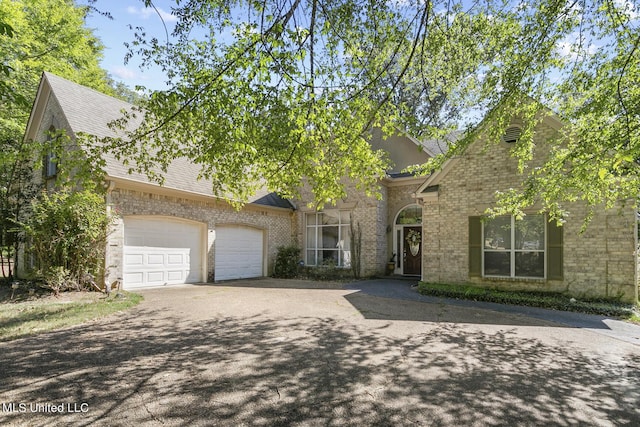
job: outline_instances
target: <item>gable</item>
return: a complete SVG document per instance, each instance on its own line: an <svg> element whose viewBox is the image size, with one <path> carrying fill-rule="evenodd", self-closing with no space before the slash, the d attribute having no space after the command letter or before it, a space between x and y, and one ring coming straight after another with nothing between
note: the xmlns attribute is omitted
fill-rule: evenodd
<svg viewBox="0 0 640 427"><path fill-rule="evenodd" d="M443 166L430 175L418 189L416 193L417 197L425 199L431 199L438 194L432 189L453 179L458 179L470 172L469 179L474 182L479 177L488 181L507 181L515 184L516 176L523 177L517 173L517 159L513 158L510 153L512 143L501 141L489 144L485 138L479 138L471 143L462 154L451 158L444 162ZM537 147L533 157L539 161L545 157L544 151L548 148L547 141L552 138L563 125L557 116L553 114L549 114L537 125L534 136L534 143Z"/></svg>
<svg viewBox="0 0 640 427"><path fill-rule="evenodd" d="M124 135L108 127L108 123L121 117L123 111L131 112L135 107L128 103L75 83L49 73L43 73L25 134L25 139L38 140L52 123L55 127L66 129L68 135L74 139L80 132L100 137L116 137ZM176 158L165 172L160 173L164 177L163 188L200 196L217 198L209 181L199 178L200 167L185 158ZM109 152L104 153L106 179L116 180L121 185L128 183L136 185L152 186L158 188L159 184L150 182L146 174L129 172L130 167L125 165ZM261 189L248 201L259 205L290 209L292 205L277 195ZM128 129L134 129L141 123L142 117L140 112L129 122Z"/></svg>
<svg viewBox="0 0 640 427"><path fill-rule="evenodd" d="M409 166L424 163L435 154L417 140L408 136L396 134L392 135L385 139L382 138L382 133L380 129L373 129L370 144L373 150L381 150L386 151L391 162L391 168L387 171L389 175L399 174Z"/></svg>

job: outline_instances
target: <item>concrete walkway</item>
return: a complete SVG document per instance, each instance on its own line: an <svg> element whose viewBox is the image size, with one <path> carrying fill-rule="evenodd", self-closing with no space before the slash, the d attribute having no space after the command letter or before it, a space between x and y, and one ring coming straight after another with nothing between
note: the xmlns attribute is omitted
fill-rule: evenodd
<svg viewBox="0 0 640 427"><path fill-rule="evenodd" d="M0 344L0 425L23 426L447 426L580 425L599 426L640 425L640 346L602 333L602 327L587 328L575 327L516 311L500 311L475 304L468 306L442 300L428 301L411 290L410 283L363 282L348 285L292 280L264 279L212 285L192 285L144 290L145 301L133 309L98 322Z"/></svg>

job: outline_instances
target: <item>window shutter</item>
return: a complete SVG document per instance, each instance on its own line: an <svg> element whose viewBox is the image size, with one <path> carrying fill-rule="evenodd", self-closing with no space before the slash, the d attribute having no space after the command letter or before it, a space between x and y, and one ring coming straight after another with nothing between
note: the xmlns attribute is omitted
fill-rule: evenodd
<svg viewBox="0 0 640 427"><path fill-rule="evenodd" d="M469 277L478 277L482 275L482 232L481 217L469 217Z"/></svg>
<svg viewBox="0 0 640 427"><path fill-rule="evenodd" d="M547 279L552 280L563 280L563 231L562 227L558 226L555 221L550 221L547 226Z"/></svg>

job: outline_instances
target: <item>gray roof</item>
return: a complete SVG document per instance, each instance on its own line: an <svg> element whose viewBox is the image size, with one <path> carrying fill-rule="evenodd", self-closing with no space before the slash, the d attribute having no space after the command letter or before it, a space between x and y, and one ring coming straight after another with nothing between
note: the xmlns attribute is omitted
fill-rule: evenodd
<svg viewBox="0 0 640 427"><path fill-rule="evenodd" d="M54 97L59 104L74 134L84 133L101 137L110 137L125 136L109 128L108 123L121 117L123 110L131 112L133 108L131 104L104 94L93 89L77 84L50 73L44 73L43 79L47 81ZM198 177L201 168L185 158L178 158L173 160L166 173L162 173L164 180L163 187L214 197L211 183ZM106 163L105 171L109 177L120 178L143 183L151 183L146 175L137 173L129 173L129 169L111 153L105 151L104 156ZM263 190L258 192L250 199L248 203L284 208L293 208L291 203L276 194ZM137 112L137 117L129 121L129 129L134 129L142 122L141 114Z"/></svg>
<svg viewBox="0 0 640 427"><path fill-rule="evenodd" d="M438 139L421 140L419 142L429 154L433 156L441 154L446 153L448 149L450 143L456 141L462 136L463 132L461 131L455 131L446 135L444 138Z"/></svg>

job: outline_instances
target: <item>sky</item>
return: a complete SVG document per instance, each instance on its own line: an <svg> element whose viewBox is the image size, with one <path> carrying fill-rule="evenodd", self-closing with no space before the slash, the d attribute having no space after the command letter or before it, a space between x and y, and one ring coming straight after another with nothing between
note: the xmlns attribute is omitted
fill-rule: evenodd
<svg viewBox="0 0 640 427"><path fill-rule="evenodd" d="M98 0L94 6L101 10L109 12L113 19L94 13L87 19L87 25L102 42L105 46L102 66L115 80L120 81L133 89L137 84L154 90L165 88L164 78L160 70L140 70L138 61L134 58L125 66L124 60L127 50L123 43L133 41L134 31L129 29L129 24L133 27L143 26L147 34L156 36L161 40L165 38L165 31L162 21L155 10L150 8L144 8L142 0ZM164 20L170 33L176 18L170 14L171 6L176 1L164 0L154 0L155 5Z"/></svg>
<svg viewBox="0 0 640 427"><path fill-rule="evenodd" d="M149 8L145 8L142 0L97 0L95 5L99 10L108 11L113 19L94 13L87 19L87 26L93 29L96 36L100 38L105 46L102 66L114 79L122 82L133 89L137 84L153 90L165 89L164 77L159 69L139 69L139 62L134 57L125 66L124 59L127 50L123 44L133 40L134 31L129 29L129 24L133 27L143 27L148 35L152 35L163 41L166 37L163 22L167 25L167 31L171 32L176 21L176 17L171 14L171 6L176 4L176 0L153 0L156 10ZM614 4L626 11L636 24L640 18L640 11L633 0L613 0ZM571 47L576 44L577 34L558 44L558 53L563 56L569 56L573 55ZM588 49L591 54L598 49L597 45L590 44Z"/></svg>

